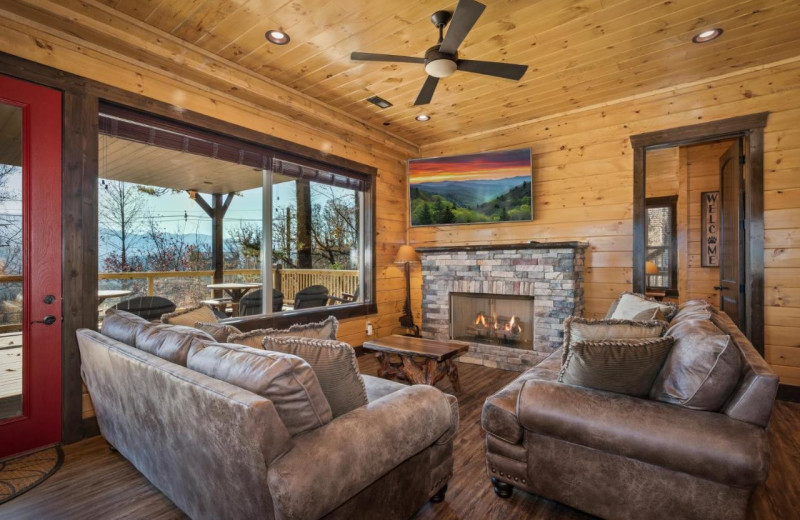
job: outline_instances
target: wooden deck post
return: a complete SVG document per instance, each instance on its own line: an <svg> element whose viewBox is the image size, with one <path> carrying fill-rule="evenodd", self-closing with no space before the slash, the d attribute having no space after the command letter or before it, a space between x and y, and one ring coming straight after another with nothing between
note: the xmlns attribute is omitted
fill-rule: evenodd
<svg viewBox="0 0 800 520"><path fill-rule="evenodd" d="M210 205L199 193L195 193L193 197L195 201L205 212L212 220L212 245L211 249L213 276L213 283L222 283L224 280L224 237L223 232L224 218L232 200L234 193L229 193L223 202L222 194L212 194L212 204ZM214 297L220 297L222 292L214 290Z"/></svg>

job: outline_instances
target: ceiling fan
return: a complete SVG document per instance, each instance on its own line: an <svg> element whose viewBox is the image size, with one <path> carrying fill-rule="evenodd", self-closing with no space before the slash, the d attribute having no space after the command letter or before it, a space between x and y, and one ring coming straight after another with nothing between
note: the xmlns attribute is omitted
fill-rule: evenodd
<svg viewBox="0 0 800 520"><path fill-rule="evenodd" d="M521 65L496 62L458 59L458 48L479 18L486 6L474 0L460 0L453 14L448 11L436 11L431 17L431 21L439 31L439 38L437 44L427 50L424 58L359 52L351 52L351 61L380 61L424 64L428 77L413 105L424 105L430 102L439 80L453 74L456 70L515 80L519 80L527 70L527 65ZM443 34L443 29L453 17L446 35Z"/></svg>

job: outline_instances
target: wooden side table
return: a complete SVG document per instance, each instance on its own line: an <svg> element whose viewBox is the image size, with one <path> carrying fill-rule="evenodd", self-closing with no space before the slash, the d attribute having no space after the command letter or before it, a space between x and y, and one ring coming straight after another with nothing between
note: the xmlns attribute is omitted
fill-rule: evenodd
<svg viewBox="0 0 800 520"><path fill-rule="evenodd" d="M377 376L385 378L395 378L408 381L414 384L425 384L433 386L444 377L448 377L456 392L461 392L457 363L453 363L457 356L468 349L468 344L456 341L444 341L397 335L368 341L363 344L363 348L376 352L376 357L381 364ZM391 356L397 356L399 361L393 360Z"/></svg>

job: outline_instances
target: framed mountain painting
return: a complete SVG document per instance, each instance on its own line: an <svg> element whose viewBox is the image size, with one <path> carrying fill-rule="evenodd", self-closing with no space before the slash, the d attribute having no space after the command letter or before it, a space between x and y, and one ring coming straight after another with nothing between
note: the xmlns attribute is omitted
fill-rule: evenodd
<svg viewBox="0 0 800 520"><path fill-rule="evenodd" d="M411 225L416 226L523 221L532 221L532 169L530 148L463 155L409 160L409 194Z"/></svg>

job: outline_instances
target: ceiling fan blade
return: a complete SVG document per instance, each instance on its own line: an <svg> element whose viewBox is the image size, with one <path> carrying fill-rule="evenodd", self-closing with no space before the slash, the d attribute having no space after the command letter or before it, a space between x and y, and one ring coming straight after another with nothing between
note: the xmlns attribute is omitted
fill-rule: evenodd
<svg viewBox="0 0 800 520"><path fill-rule="evenodd" d="M479 18L484 10L486 6L473 0L459 0L452 19L449 25L448 31L441 44L439 51L443 53L451 54L455 54L458 48Z"/></svg>
<svg viewBox="0 0 800 520"><path fill-rule="evenodd" d="M527 65L510 64L506 63L474 60L458 60L458 70L468 72L509 79L518 80L524 75L528 67Z"/></svg>
<svg viewBox="0 0 800 520"><path fill-rule="evenodd" d="M434 92L438 83L439 79L433 76L428 76L417 98L414 103L415 106L420 105L428 104L431 100Z"/></svg>
<svg viewBox="0 0 800 520"><path fill-rule="evenodd" d="M424 58L404 56L358 52L351 52L351 60L358 61L379 61L394 62L417 63L424 63Z"/></svg>

